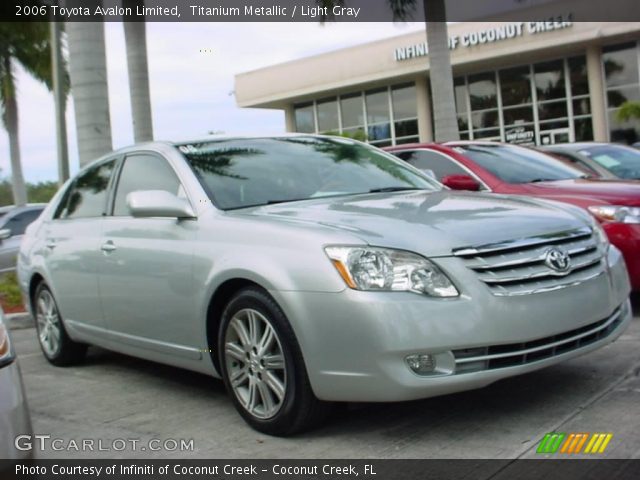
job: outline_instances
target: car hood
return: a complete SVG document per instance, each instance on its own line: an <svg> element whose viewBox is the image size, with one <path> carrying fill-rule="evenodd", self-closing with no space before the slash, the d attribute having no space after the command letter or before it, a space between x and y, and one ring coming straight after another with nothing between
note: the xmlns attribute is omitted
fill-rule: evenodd
<svg viewBox="0 0 640 480"><path fill-rule="evenodd" d="M258 216L265 220L292 222L309 222L348 232L371 245L410 250L432 256L449 256L452 249L486 244L559 232L586 226L587 221L574 215L560 206L554 206L539 200L480 193L440 191L436 192L423 192L371 194L310 200L258 207L248 211L244 210L244 215Z"/></svg>
<svg viewBox="0 0 640 480"><path fill-rule="evenodd" d="M598 179L570 179L568 180L542 182L531 184L527 184L526 188L531 194L548 195L567 195L588 197L603 201L611 204L631 206L640 206L640 181L629 181Z"/></svg>

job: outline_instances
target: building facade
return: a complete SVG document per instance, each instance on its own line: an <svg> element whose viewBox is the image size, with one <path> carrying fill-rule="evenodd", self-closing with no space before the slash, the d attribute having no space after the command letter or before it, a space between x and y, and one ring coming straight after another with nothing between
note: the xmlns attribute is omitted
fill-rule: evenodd
<svg viewBox="0 0 640 480"><path fill-rule="evenodd" d="M547 22L472 23L454 24L449 26L449 44L454 75L456 110L462 139L478 139L537 145L590 140L632 143L640 141L640 121L618 122L615 112L627 100L640 101L640 23L606 22L573 22L571 13ZM433 122L429 75L429 60L425 34L421 31L306 58L237 75L235 89L238 106L279 109L285 112L287 131L311 133L337 132L362 138L378 146L433 140Z"/></svg>

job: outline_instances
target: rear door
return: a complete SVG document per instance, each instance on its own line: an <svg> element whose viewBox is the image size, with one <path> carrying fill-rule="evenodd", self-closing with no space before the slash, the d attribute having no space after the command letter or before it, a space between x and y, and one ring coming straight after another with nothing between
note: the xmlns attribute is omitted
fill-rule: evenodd
<svg viewBox="0 0 640 480"><path fill-rule="evenodd" d="M192 356L200 344L200 326L194 322L196 308L192 272L192 251L197 232L197 221L172 218L132 218L126 203L126 196L131 192L145 190L164 190L179 196L186 196L179 178L170 163L161 155L149 151L126 155L120 171L113 201L112 214L105 218L101 242L100 290L109 329L120 342L165 353L174 353ZM185 346L195 347L190 352Z"/></svg>
<svg viewBox="0 0 640 480"><path fill-rule="evenodd" d="M102 308L99 298L97 273L101 258L100 244L103 219L106 212L109 187L115 164L115 159L110 159L90 168L78 176L69 186L51 220L44 224L44 238L43 255L49 282L63 317L69 326L81 328L101 328L105 326Z"/></svg>

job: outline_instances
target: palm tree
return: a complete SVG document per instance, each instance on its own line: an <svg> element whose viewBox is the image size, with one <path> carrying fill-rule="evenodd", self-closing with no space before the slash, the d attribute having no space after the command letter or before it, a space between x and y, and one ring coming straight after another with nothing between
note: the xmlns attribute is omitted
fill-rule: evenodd
<svg viewBox="0 0 640 480"><path fill-rule="evenodd" d="M621 122L624 122L635 119L636 120L640 120L640 102L636 101L625 101L620 107L616 113L616 119Z"/></svg>
<svg viewBox="0 0 640 480"><path fill-rule="evenodd" d="M16 65L18 64L33 77L43 83L50 91L52 87L51 64L51 46L49 32L49 25L45 23L17 23L1 22L0 27L0 105L2 109L2 119L9 136L10 156L14 205L23 205L27 203L27 192L22 171L21 158L19 144L19 131L16 75Z"/></svg>
<svg viewBox="0 0 640 480"><path fill-rule="evenodd" d="M146 41L146 25L144 21L138 22L124 22L124 28L126 45L131 103L135 142L153 141L153 133L149 85L149 80ZM140 5L140 0L123 0L123 7Z"/></svg>
<svg viewBox="0 0 640 480"><path fill-rule="evenodd" d="M69 52L70 77L75 109L76 124L79 158L81 167L102 155L112 150L112 143L108 97L104 27L103 22L68 22L66 27Z"/></svg>

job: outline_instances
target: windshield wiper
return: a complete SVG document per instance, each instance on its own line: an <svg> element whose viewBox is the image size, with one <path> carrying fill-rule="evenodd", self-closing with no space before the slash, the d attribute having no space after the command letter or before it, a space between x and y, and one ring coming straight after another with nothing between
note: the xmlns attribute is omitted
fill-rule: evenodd
<svg viewBox="0 0 640 480"><path fill-rule="evenodd" d="M414 187L384 187L380 188L375 188L368 191L368 193L394 192L402 191L419 190L425 190L424 188Z"/></svg>
<svg viewBox="0 0 640 480"><path fill-rule="evenodd" d="M555 181L555 179L543 178L538 178L531 180L527 183L537 183L551 181Z"/></svg>

